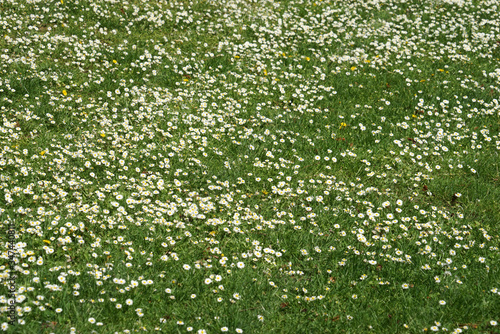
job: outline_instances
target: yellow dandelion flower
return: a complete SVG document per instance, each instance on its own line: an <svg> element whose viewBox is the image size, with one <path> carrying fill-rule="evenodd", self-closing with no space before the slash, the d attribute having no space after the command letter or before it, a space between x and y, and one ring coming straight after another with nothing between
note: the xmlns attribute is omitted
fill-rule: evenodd
<svg viewBox="0 0 500 334"><path fill-rule="evenodd" d="M351 68L352 71L356 70L356 68L357 67L353 66Z"/></svg>
<svg viewBox="0 0 500 334"><path fill-rule="evenodd" d="M65 90L63 90L62 93L65 97L67 95L67 91Z"/></svg>
<svg viewBox="0 0 500 334"><path fill-rule="evenodd" d="M101 137L105 137L106 136L105 133L101 133L100 135Z"/></svg>
<svg viewBox="0 0 500 334"><path fill-rule="evenodd" d="M44 243L50 244L51 242L48 240L43 240Z"/></svg>
<svg viewBox="0 0 500 334"><path fill-rule="evenodd" d="M115 60L113 60L113 63L116 64L118 62Z"/></svg>
<svg viewBox="0 0 500 334"><path fill-rule="evenodd" d="M309 61L310 61L310 57L306 57L306 60Z"/></svg>
<svg viewBox="0 0 500 334"><path fill-rule="evenodd" d="M40 154L41 155L43 156L46 152L45 150L43 151L41 151Z"/></svg>

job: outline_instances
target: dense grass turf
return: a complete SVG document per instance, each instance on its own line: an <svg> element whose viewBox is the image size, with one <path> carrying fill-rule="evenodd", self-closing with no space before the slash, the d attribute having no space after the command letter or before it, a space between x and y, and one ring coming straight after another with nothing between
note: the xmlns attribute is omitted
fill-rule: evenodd
<svg viewBox="0 0 500 334"><path fill-rule="evenodd" d="M0 3L0 193L0 241L3 260L0 265L0 326L9 333L121 333L161 331L167 333L417 333L433 331L499 333L500 309L499 223L500 77L500 5L499 1L421 0L395 1L248 1L10 1ZM15 317L9 315L12 300Z"/></svg>

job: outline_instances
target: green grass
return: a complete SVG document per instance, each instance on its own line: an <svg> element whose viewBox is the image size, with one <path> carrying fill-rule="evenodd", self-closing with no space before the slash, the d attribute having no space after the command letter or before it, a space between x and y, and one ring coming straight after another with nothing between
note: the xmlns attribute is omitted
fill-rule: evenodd
<svg viewBox="0 0 500 334"><path fill-rule="evenodd" d="M125 333L149 331L172 333L401 333L442 332L500 333L499 221L500 43L495 28L500 21L494 2L424 1L391 2L343 1L199 1L63 1L47 3L1 2L0 75L0 237L3 260L0 264L0 327L8 333ZM9 281L15 274L16 319L9 325ZM9 261L8 249L15 245L15 261ZM14 226L15 238L9 238L9 226Z"/></svg>

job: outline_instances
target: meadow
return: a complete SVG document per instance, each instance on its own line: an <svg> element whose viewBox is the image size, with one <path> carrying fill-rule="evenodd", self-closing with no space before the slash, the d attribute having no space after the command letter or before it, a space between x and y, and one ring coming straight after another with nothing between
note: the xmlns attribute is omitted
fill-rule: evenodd
<svg viewBox="0 0 500 334"><path fill-rule="evenodd" d="M500 2L496 0L226 0L93 0L23 1L0 1L0 329L8 333L127 333L146 332L183 333L500 333L500 155Z"/></svg>

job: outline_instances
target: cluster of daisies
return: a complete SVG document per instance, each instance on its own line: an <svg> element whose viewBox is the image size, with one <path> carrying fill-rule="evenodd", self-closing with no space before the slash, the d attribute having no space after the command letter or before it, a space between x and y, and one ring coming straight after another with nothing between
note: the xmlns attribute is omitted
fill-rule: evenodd
<svg viewBox="0 0 500 334"><path fill-rule="evenodd" d="M0 41L0 219L3 231L0 273L0 313L8 315L13 301L19 329L40 318L62 327L70 318L69 333L153 330L197 332L254 332L277 314L264 307L253 307L258 298L300 315L303 305L321 310L332 304L337 308L320 315L350 326L367 301L364 286L410 294L430 282L433 290L462 290L484 275L491 280L477 301L499 305L500 280L493 278L500 255L498 229L465 209L481 203L464 189L475 180L498 179L499 126L500 106L500 15L494 2L455 1L319 1L314 2L261 0L201 1L61 1L48 4L40 1L5 1L0 16L3 34ZM404 329L460 332L478 325L460 325L445 316L422 325L400 324ZM437 311L452 306L443 296L432 296ZM13 296L7 292L13 276L17 276ZM482 326L496 327L498 319L488 319ZM14 242L7 237L13 222L15 229ZM0 328L15 330L6 319ZM240 310L252 315L243 320Z"/></svg>

